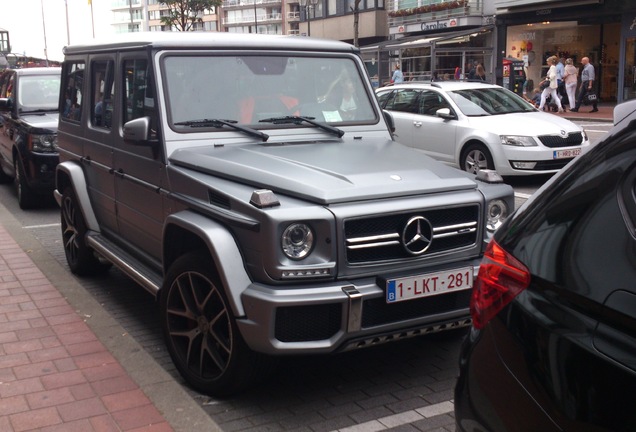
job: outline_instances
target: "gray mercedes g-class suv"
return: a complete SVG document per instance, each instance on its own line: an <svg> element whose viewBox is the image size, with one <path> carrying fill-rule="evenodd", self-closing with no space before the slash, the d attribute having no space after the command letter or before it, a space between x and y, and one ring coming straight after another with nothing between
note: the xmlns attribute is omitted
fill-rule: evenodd
<svg viewBox="0 0 636 432"><path fill-rule="evenodd" d="M345 43L310 38L210 33L137 33L107 42L66 47L62 76L58 140L60 159L56 174L56 197L60 205L63 243L70 270L79 275L91 275L115 265L158 298L167 347L178 370L195 389L220 396L241 390L256 378L273 355L331 353L468 325L470 289L488 239L514 205L512 189L486 170L476 177L444 165L392 140L389 117L381 112L357 49Z"/></svg>

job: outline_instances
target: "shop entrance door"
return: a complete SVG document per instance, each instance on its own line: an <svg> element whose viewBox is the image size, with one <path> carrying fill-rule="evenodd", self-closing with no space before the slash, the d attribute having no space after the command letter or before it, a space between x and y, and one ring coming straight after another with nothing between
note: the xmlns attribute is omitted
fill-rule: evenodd
<svg viewBox="0 0 636 432"><path fill-rule="evenodd" d="M623 100L636 99L636 38L627 38L625 46L625 62L623 96Z"/></svg>

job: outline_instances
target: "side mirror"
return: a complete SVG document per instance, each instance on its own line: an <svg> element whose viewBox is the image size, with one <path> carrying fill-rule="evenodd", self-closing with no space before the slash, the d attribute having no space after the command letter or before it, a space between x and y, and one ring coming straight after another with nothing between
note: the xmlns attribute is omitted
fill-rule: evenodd
<svg viewBox="0 0 636 432"><path fill-rule="evenodd" d="M383 113L385 121L391 134L395 133L395 127L393 118L389 111L383 110Z"/></svg>
<svg viewBox="0 0 636 432"><path fill-rule="evenodd" d="M436 111L436 116L447 120L454 119L456 118L449 108L442 108Z"/></svg>
<svg viewBox="0 0 636 432"><path fill-rule="evenodd" d="M12 99L8 98L0 98L0 111L11 111L13 106Z"/></svg>
<svg viewBox="0 0 636 432"><path fill-rule="evenodd" d="M123 134L124 140L130 143L143 145L149 143L150 139L150 117L139 117L141 118L134 119L124 124L123 129Z"/></svg>

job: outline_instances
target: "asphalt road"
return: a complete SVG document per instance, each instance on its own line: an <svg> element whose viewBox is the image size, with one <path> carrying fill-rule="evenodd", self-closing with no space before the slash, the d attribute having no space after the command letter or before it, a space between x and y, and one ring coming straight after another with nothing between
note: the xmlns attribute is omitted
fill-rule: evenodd
<svg viewBox="0 0 636 432"><path fill-rule="evenodd" d="M452 396L457 372L457 356L464 330L417 338L333 356L291 357L283 358L272 375L244 394L228 399L216 399L187 390L224 431L369 431L374 430L429 431L454 431ZM178 382L185 385L172 364L161 337L154 300L148 293L113 268L104 276L80 279L82 285L125 330ZM59 210L53 201L33 210L23 211L19 209L12 188L8 185L0 185L0 204L7 208L56 260L67 267L60 239ZM517 194L517 206L521 203L550 177L541 176L506 180L513 185ZM594 142L609 130L609 124L582 123Z"/></svg>

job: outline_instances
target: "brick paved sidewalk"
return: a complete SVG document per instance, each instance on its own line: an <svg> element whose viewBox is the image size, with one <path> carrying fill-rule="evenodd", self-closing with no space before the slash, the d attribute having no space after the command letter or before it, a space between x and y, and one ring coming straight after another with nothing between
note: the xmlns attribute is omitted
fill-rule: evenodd
<svg viewBox="0 0 636 432"><path fill-rule="evenodd" d="M0 226L0 432L16 432L36 430L45 431L137 431L160 432L174 430L119 363L98 339L88 326L2 226Z"/></svg>

